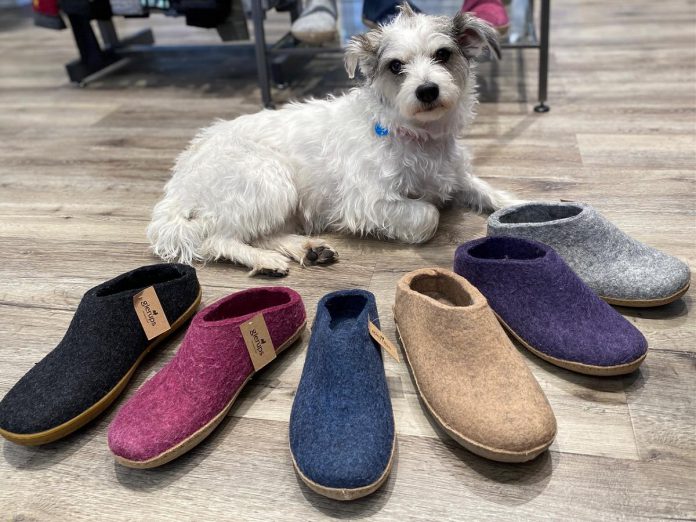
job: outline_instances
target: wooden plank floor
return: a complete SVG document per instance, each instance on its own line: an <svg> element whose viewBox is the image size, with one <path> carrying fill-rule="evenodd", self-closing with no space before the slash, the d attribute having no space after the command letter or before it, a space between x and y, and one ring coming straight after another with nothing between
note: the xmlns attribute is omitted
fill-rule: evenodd
<svg viewBox="0 0 696 522"><path fill-rule="evenodd" d="M104 438L115 408L76 435L42 448L24 448L0 441L0 518L19 520L315 520L328 518L404 520L695 518L696 514L696 324L693 288L682 300L661 309L619 310L648 337L651 352L641 370L628 377L600 379L572 374L527 355L528 363L548 396L558 419L558 437L548 453L528 465L498 465L472 455L447 438L425 415L406 367L387 358L385 364L397 423L399 450L396 466L384 488L370 498L342 504L319 497L300 484L292 469L287 441L288 417L304 359L307 337L245 390L229 417L206 442L173 463L152 471L129 470L114 464ZM233 64L225 53L142 60L82 90L68 84L62 66L75 54L70 34L33 28L24 11L0 12L0 396L60 340L84 291L118 273L152 262L143 233L174 158L198 128L218 117L228 118L256 111L260 105L252 67ZM615 2L595 0L553 1L550 95L551 113L534 114L536 60L534 52L506 53L503 63L482 69L485 102L465 141L473 150L478 175L527 199L572 199L590 202L631 235L696 264L696 11L696 4L682 0ZM294 269L285 281L249 279L243 269L222 262L199 268L206 304L234 291L262 284L289 284L303 295L311 318L319 298L328 291L358 286L375 292L385 332L394 338L391 310L396 282L407 270L434 265L449 267L457 244L484 234L484 218L467 213L448 212L435 239L423 247L331 236L341 255L341 262L328 268ZM338 60L322 59L309 66L309 75L279 97L318 95L347 85ZM120 24L130 29L153 25L161 42L215 41L215 33L185 27L182 21L157 17ZM176 352L181 333L145 362L124 397L128 397ZM284 17L274 17L271 25L284 26Z"/></svg>

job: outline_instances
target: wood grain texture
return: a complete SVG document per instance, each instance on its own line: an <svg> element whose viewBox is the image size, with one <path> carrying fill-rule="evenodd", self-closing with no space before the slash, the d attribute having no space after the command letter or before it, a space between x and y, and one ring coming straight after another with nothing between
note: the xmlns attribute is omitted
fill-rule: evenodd
<svg viewBox="0 0 696 522"><path fill-rule="evenodd" d="M308 335L254 380L212 437L183 457L157 470L131 470L115 465L106 445L106 430L116 408L71 437L45 447L25 448L0 441L0 518L38 520L310 520L345 518L403 521L533 519L570 520L696 519L696 325L693 288L680 301L659 309L618 309L648 337L651 351L640 371L627 377L602 379L574 374L552 366L520 349L551 402L559 423L558 437L548 453L526 465L502 465L483 460L458 447L426 416L406 366L384 358L400 444L394 471L382 491L353 503L332 502L309 491L294 474L287 446L288 417L303 364ZM26 10L0 12L0 396L60 340L85 290L121 272L152 261L144 234L151 208L161 192L174 158L198 128L217 118L231 118L258 110L259 96L252 65L241 63L225 50L207 55L176 54L142 59L83 90L67 84L63 66L75 53L69 33L33 28ZM482 99L477 120L464 140L474 153L476 172L483 178L526 199L572 199L590 202L632 236L679 256L696 266L696 3L677 0L619 2L560 0L553 2L550 95L551 112L540 117L531 110L535 97L537 61L534 52L506 52L502 63L481 65ZM206 305L235 290L267 284L292 286L302 294L311 320L319 298L331 290L359 287L375 292L383 329L392 340L395 334L391 311L396 282L406 271L432 265L450 267L456 245L485 233L485 219L467 212L446 211L437 236L425 246L414 246L330 235L342 261L328 268L293 269L286 280L250 279L243 269L224 262L198 268ZM307 74L276 99L323 94L348 87L340 60L321 56L306 67ZM160 43L217 43L216 33L185 27L183 21L157 17L118 23L129 31L153 25ZM180 332L145 360L118 406L173 356L184 334ZM272 34L287 28L287 15L271 15L268 25Z"/></svg>

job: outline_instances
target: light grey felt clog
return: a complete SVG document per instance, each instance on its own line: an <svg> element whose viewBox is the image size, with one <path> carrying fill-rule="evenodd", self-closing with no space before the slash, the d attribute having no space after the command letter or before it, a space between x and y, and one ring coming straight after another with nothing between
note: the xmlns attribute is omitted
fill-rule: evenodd
<svg viewBox="0 0 696 522"><path fill-rule="evenodd" d="M581 279L601 297L610 304L633 307L647 307L667 304L679 298L688 290L690 282L690 270L687 264L676 258L642 243L628 236L589 205L575 202L530 202L499 210L488 218L488 236L505 235L535 240L549 245L560 254Z"/></svg>

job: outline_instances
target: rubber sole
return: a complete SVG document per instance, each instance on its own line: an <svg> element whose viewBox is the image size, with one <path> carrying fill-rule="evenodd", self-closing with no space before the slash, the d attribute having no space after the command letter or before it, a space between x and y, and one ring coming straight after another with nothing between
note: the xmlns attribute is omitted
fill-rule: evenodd
<svg viewBox="0 0 696 522"><path fill-rule="evenodd" d="M649 300L629 300L615 299L613 298L600 296L604 301L611 305L617 306L642 308L662 306L673 302L682 297L690 288L690 282L675 293L667 297L659 299Z"/></svg>
<svg viewBox="0 0 696 522"><path fill-rule="evenodd" d="M490 447L470 439L457 431L447 424L434 410L429 403L427 399L421 391L416 374L411 365L406 344L403 340L398 325L395 320L396 331L402 346L406 361L409 367L418 393L430 414L437 422L440 427L452 438L467 450L477 455L490 460L507 463L522 463L532 460L548 449L555 439L555 435L548 441L536 447L534 447L522 452L516 452Z"/></svg>
<svg viewBox="0 0 696 522"><path fill-rule="evenodd" d="M0 429L0 435L14 443L26 446L34 446L41 445L56 441L72 433L87 424L106 410L123 391L139 365L148 353L185 323L195 312L201 300L202 290L200 290L193 304L177 319L171 325L170 330L155 338L147 347L127 372L111 390L97 402L77 416L56 427L40 432L29 434L19 434Z"/></svg>
<svg viewBox="0 0 696 522"><path fill-rule="evenodd" d="M291 33L293 37L303 43L314 45L318 45L337 40L338 30L335 28L330 31L324 31L302 32L295 31Z"/></svg>
<svg viewBox="0 0 696 522"><path fill-rule="evenodd" d="M385 470L375 482L358 488L335 488L323 486L313 481L304 475L299 468L291 451L291 456L294 468L301 480L313 491L328 498L341 501L349 501L364 497L373 493L385 483L391 471L396 451L396 433L394 435L391 454Z"/></svg>
<svg viewBox="0 0 696 522"><path fill-rule="evenodd" d="M510 327L496 314L497 319L505 329L527 349L537 356L553 365L578 373L594 376L615 376L628 374L634 372L643 362L647 355L647 351L639 358L629 363L612 366L600 366L590 365L559 359L543 353L531 346Z"/></svg>
<svg viewBox="0 0 696 522"><path fill-rule="evenodd" d="M137 461L114 455L116 462L126 467L138 469L147 469L161 466L179 457L192 449L204 440L220 423L224 419L241 392L252 378L257 372L252 372L221 411L207 423L191 435L176 445L157 455L144 461ZM303 332L306 326L305 321L296 332L286 341L279 347L276 353L279 354L296 342Z"/></svg>

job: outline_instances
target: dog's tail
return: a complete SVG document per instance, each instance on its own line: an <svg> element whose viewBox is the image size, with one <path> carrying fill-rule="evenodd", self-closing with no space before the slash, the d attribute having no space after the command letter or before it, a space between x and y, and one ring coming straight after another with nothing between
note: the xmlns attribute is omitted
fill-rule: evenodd
<svg viewBox="0 0 696 522"><path fill-rule="evenodd" d="M205 257L202 252L202 245L206 237L209 226L206 220L197 215L195 210L184 208L179 202L172 200L168 195L153 208L152 220L147 229L147 236L150 242L153 253L166 261L175 261L191 265L193 261L202 261Z"/></svg>

